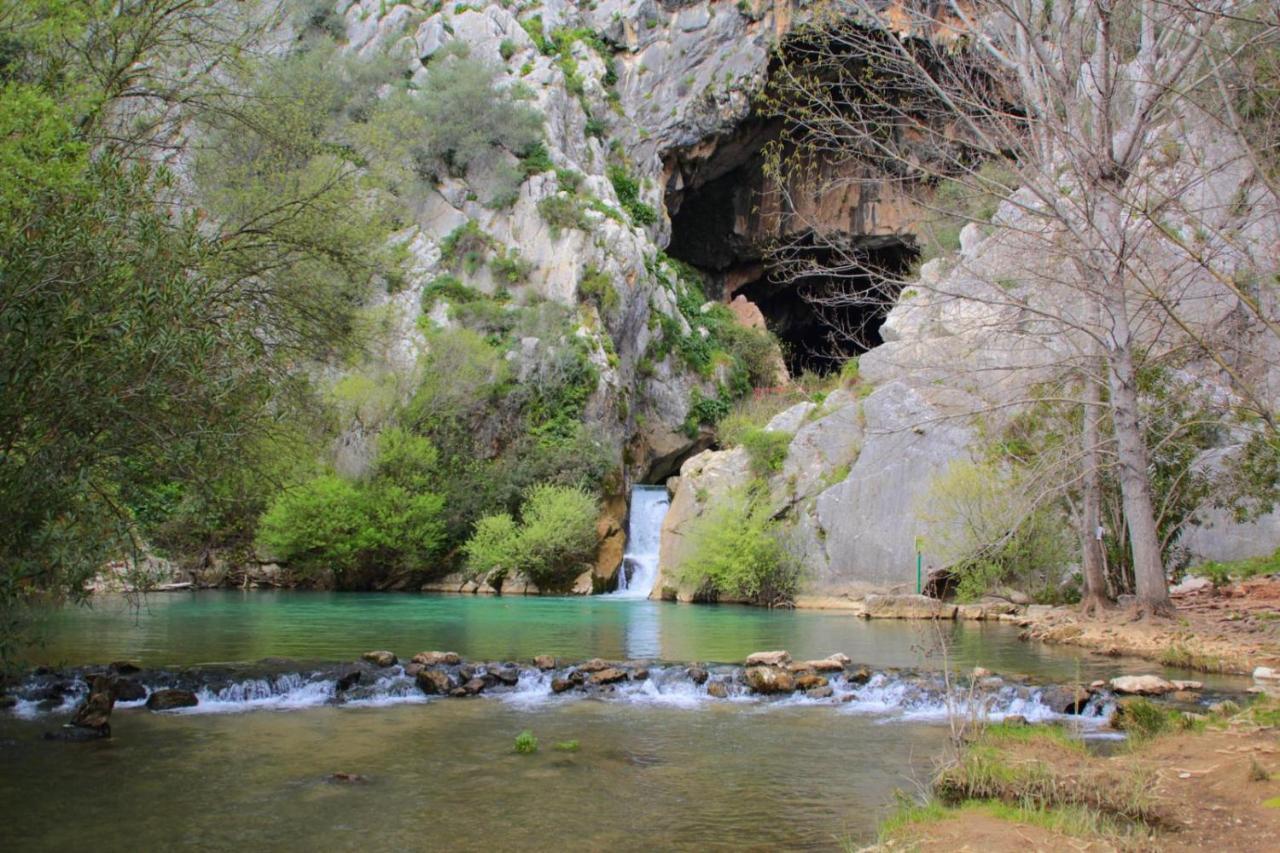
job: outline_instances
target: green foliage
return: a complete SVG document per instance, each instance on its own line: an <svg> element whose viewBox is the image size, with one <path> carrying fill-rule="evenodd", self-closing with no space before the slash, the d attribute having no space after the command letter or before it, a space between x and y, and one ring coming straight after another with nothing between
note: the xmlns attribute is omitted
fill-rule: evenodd
<svg viewBox="0 0 1280 853"><path fill-rule="evenodd" d="M576 196L561 192L540 200L537 205L537 210L543 219L557 235L562 231L572 229L591 231L594 225L587 215L587 206Z"/></svg>
<svg viewBox="0 0 1280 853"><path fill-rule="evenodd" d="M757 603L773 606L791 601L798 587L801 573L798 561L789 553L780 524L774 520L766 497L749 490L731 494L716 502L687 528L688 557L680 567L680 581L697 589L710 589L719 594L745 598Z"/></svg>
<svg viewBox="0 0 1280 853"><path fill-rule="evenodd" d="M609 275L593 266L588 266L583 272L579 281L579 291L588 300L595 304L602 313L611 313L618 308L620 301L618 293Z"/></svg>
<svg viewBox="0 0 1280 853"><path fill-rule="evenodd" d="M690 405L685 423L685 433L691 437L695 437L702 426L713 426L729 413L732 402L722 393L713 397L704 396L700 390L696 388L691 393Z"/></svg>
<svg viewBox="0 0 1280 853"><path fill-rule="evenodd" d="M419 179L431 182L442 172L464 176L472 166L494 167L504 150L520 157L535 152L542 139L543 115L520 100L518 91L496 86L496 70L481 60L453 53L434 57L427 70L427 83L419 90L398 89L375 107L369 131L360 137L361 149L369 160L406 164Z"/></svg>
<svg viewBox="0 0 1280 853"><path fill-rule="evenodd" d="M741 435L741 444L748 453L752 473L757 477L768 477L781 471L792 437L790 433L775 430L757 429L750 429Z"/></svg>
<svg viewBox="0 0 1280 853"><path fill-rule="evenodd" d="M1017 189L1016 175L1007 165L993 160L984 163L974 171L951 180L944 180L937 185L929 205L931 213L920 229L922 237L921 258L926 261L958 250L960 246L959 233L969 222L988 223L995 214L1001 201Z"/></svg>
<svg viewBox="0 0 1280 853"><path fill-rule="evenodd" d="M1038 506L1029 496L1022 494L1020 482L991 464L958 459L933 481L927 499L919 509L920 518L930 526L930 546L960 579L956 595L963 601L975 600L995 588L1006 585L1032 591L1037 598L1052 600L1064 566L1071 558L1072 539L1066 521L1053 506Z"/></svg>
<svg viewBox="0 0 1280 853"><path fill-rule="evenodd" d="M1210 561L1190 569L1188 573L1207 577L1212 581L1214 586L1219 588L1227 586L1232 580L1244 580L1261 575L1273 575L1280 574L1280 549L1268 556L1248 558L1236 561L1222 562Z"/></svg>
<svg viewBox="0 0 1280 853"><path fill-rule="evenodd" d="M634 224L641 227L646 227L657 222L657 213L651 206L640 200L640 186L638 181L624 166L613 164L608 167L607 174L623 208L630 216Z"/></svg>
<svg viewBox="0 0 1280 853"><path fill-rule="evenodd" d="M515 739L515 751L519 754L532 754L536 752L538 748L538 740L530 730L523 730Z"/></svg>
<svg viewBox="0 0 1280 853"><path fill-rule="evenodd" d="M558 742L553 746L556 751L567 752L575 752L579 751L580 747L579 741L575 740L570 740L566 741Z"/></svg>
<svg viewBox="0 0 1280 853"><path fill-rule="evenodd" d="M1168 732L1202 727L1203 723L1176 710L1163 707L1143 698L1132 698L1121 701L1113 717L1113 726L1127 733L1134 740L1146 740Z"/></svg>
<svg viewBox="0 0 1280 853"><path fill-rule="evenodd" d="M519 526L506 513L486 516L477 521L475 533L464 546L468 570L475 576L487 576L490 583L501 584L501 579L522 571L541 589L558 590L566 588L594 555L598 542L595 525L598 508L595 498L579 487L538 484L526 492Z"/></svg>
<svg viewBox="0 0 1280 853"><path fill-rule="evenodd" d="M268 477L296 475L297 445L309 442L314 398L300 365L350 354L359 342L355 308L373 281L394 272L384 251L390 223L385 195L351 151L351 132L365 120L375 86L344 86L382 74L382 64L318 63L309 38L299 53L268 59L245 49L252 27L235 4L7 4L0 62L0 352L6 371L0 403L0 493L5 507L0 541L0 621L37 598L76 597L84 579L107 559L136 557L145 543L188 551L249 541L255 518L271 493ZM218 108L182 114L194 131L182 187L151 155L172 142L171 105L216 104ZM218 74L174 75L197 57Z"/></svg>
<svg viewBox="0 0 1280 853"><path fill-rule="evenodd" d="M259 539L270 552L305 574L332 571L341 586L365 586L395 571L421 571L429 568L444 541L443 498L429 491L438 457L434 448L425 438L390 428L382 433L372 474L367 480L354 483L333 475L323 475L282 493L262 518Z"/></svg>
<svg viewBox="0 0 1280 853"><path fill-rule="evenodd" d="M484 577L492 584L499 586L506 577L524 569L524 556L520 540L520 530L514 519L508 513L499 513L482 517L476 522L473 534L463 546L468 573L474 577Z"/></svg>
<svg viewBox="0 0 1280 853"><path fill-rule="evenodd" d="M521 157L521 166L526 176L537 174L552 170L554 166L544 142L540 140L527 149Z"/></svg>

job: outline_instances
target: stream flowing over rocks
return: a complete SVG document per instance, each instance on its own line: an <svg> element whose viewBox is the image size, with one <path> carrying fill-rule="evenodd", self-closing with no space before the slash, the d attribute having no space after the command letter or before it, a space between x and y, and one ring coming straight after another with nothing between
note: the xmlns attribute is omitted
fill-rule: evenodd
<svg viewBox="0 0 1280 853"><path fill-rule="evenodd" d="M910 668L874 669L836 653L819 660L793 661L785 651L754 653L744 664L678 663L642 660L569 662L541 657L534 662L464 660L454 653L433 651L416 654L409 663L375 661L369 654L354 662L310 665L270 658L253 664L142 670L125 665L35 670L10 692L13 714L29 719L54 718L76 710L78 720L92 704L85 700L109 690L117 710L145 709L162 713L218 714L265 710L293 710L320 706L373 707L483 697L525 707L565 701L611 701L695 709L712 702L728 702L765 709L805 705L830 707L833 712L872 715L890 720L942 722L952 716L1030 722L1075 721L1089 734L1106 728L1121 694L1164 694L1151 685L1168 685L1178 706L1199 711L1226 696L1200 690L1199 682L1166 682L1154 676L1122 677L1089 685L1046 683L978 668L960 677ZM94 724L102 728L111 711Z"/></svg>

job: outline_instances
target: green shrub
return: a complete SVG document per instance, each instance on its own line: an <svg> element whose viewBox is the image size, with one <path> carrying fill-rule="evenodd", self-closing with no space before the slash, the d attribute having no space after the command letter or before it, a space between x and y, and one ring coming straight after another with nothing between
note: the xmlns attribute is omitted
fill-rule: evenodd
<svg viewBox="0 0 1280 853"><path fill-rule="evenodd" d="M782 470L787 454L792 435L786 432L752 428L742 434L741 443L749 455L751 472L758 477L767 477Z"/></svg>
<svg viewBox="0 0 1280 853"><path fill-rule="evenodd" d="M704 396L700 390L696 388L692 391L690 404L684 427L686 434L694 438L702 426L713 426L729 413L731 403L723 393L713 397Z"/></svg>
<svg viewBox="0 0 1280 853"><path fill-rule="evenodd" d="M597 306L602 313L610 313L618 308L620 301L618 293L609 275L593 266L588 266L583 272L579 282L579 290L583 296Z"/></svg>
<svg viewBox="0 0 1280 853"><path fill-rule="evenodd" d="M541 484L532 487L525 493L519 525L507 514L496 514L483 517L477 523L474 533L464 546L469 572L475 576L496 571L498 579L522 571L541 589L558 590L566 588L594 555L598 542L595 525L598 509L596 499L579 487Z"/></svg>
<svg viewBox="0 0 1280 853"><path fill-rule="evenodd" d="M597 547L596 520L598 509L596 499L581 488L541 484L533 487L528 493L521 511L520 543L527 560L526 573L540 588L559 589L567 586L582 570L584 564L591 560Z"/></svg>
<svg viewBox="0 0 1280 853"><path fill-rule="evenodd" d="M561 230L576 229L586 231L592 230L592 223L581 200L574 196L564 193L558 193L538 201L537 208L540 215L557 236Z"/></svg>
<svg viewBox="0 0 1280 853"><path fill-rule="evenodd" d="M554 167L544 141L539 140L528 148L521 157L521 168L526 176L537 174L552 170Z"/></svg>
<svg viewBox="0 0 1280 853"><path fill-rule="evenodd" d="M640 200L640 185L636 178L630 174L626 168L617 164L609 165L607 173L622 206L637 226L646 227L657 222L657 214L653 207Z"/></svg>
<svg viewBox="0 0 1280 853"><path fill-rule="evenodd" d="M490 265L496 277L509 284L518 284L526 281L533 267L532 263L523 259L518 249L499 250L490 261Z"/></svg>
<svg viewBox="0 0 1280 853"><path fill-rule="evenodd" d="M486 578L489 583L500 586L502 580L521 571L524 567L522 550L520 546L519 529L513 518L505 512L481 517L476 523L474 531L463 547L468 574L474 578Z"/></svg>
<svg viewBox="0 0 1280 853"><path fill-rule="evenodd" d="M515 42L509 39L505 39L500 42L499 49L500 55L504 61L509 61L518 51L518 47Z"/></svg>
<svg viewBox="0 0 1280 853"><path fill-rule="evenodd" d="M772 606L789 602L798 590L801 569L785 544L781 527L773 518L767 500L749 491L733 493L714 503L705 513L690 524L685 538L690 551L679 571L681 582L697 588L709 587L717 593L746 598L754 602Z"/></svg>
<svg viewBox="0 0 1280 853"><path fill-rule="evenodd" d="M429 490L438 455L427 439L391 428L381 435L371 478L357 484L334 475L322 475L280 494L263 516L259 529L259 540L271 553L306 575L330 569L342 585L361 585L395 569L420 570L428 568L444 541L443 498Z"/></svg>
<svg viewBox="0 0 1280 853"><path fill-rule="evenodd" d="M515 751L520 754L531 754L536 752L538 748L538 741L531 731L525 730L520 733L515 739Z"/></svg>

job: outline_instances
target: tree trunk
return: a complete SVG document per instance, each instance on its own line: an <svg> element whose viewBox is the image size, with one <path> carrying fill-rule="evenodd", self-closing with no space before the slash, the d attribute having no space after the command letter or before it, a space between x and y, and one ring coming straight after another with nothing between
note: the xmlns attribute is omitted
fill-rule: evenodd
<svg viewBox="0 0 1280 853"><path fill-rule="evenodd" d="M1107 306L1113 325L1113 336L1108 375L1123 509L1129 532L1138 608L1142 615L1169 615L1173 609L1164 569L1151 492L1148 455L1139 415L1136 375L1124 293L1113 285L1109 290Z"/></svg>
<svg viewBox="0 0 1280 853"><path fill-rule="evenodd" d="M1088 375L1085 380L1082 435L1084 477L1079 535L1081 543L1082 567L1084 586L1080 610L1086 615L1095 615L1100 611L1109 607L1111 602L1107 594L1101 541L1098 536L1101 520L1101 488L1099 478L1098 423L1100 396L1096 380Z"/></svg>

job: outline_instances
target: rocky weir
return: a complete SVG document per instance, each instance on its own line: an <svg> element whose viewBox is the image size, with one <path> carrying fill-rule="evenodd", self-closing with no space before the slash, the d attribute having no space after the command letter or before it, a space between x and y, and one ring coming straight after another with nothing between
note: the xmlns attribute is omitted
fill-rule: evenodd
<svg viewBox="0 0 1280 853"><path fill-rule="evenodd" d="M642 660L565 660L543 655L527 661L466 661L454 652L428 651L403 661L390 651L371 651L355 662L309 664L276 658L243 665L216 665L176 669L142 669L126 662L75 668L33 670L2 698L10 713L32 719L73 715L61 732L50 733L51 739L80 740L109 736L111 709L135 709L159 713L209 714L331 706L365 707L487 698L532 708L543 703L590 700L696 708L716 701L764 707L828 706L835 712L882 716L888 721L945 721L950 715L1029 722L1076 721L1086 733L1102 733L1128 695L1148 695L1194 713L1231 696L1203 690L1198 682L1170 682L1155 676L1124 676L1088 684L1042 683L1025 676L996 674L980 668L958 676L927 670L868 667L838 653L819 660L795 661L784 651L758 652L740 663L678 663Z"/></svg>

